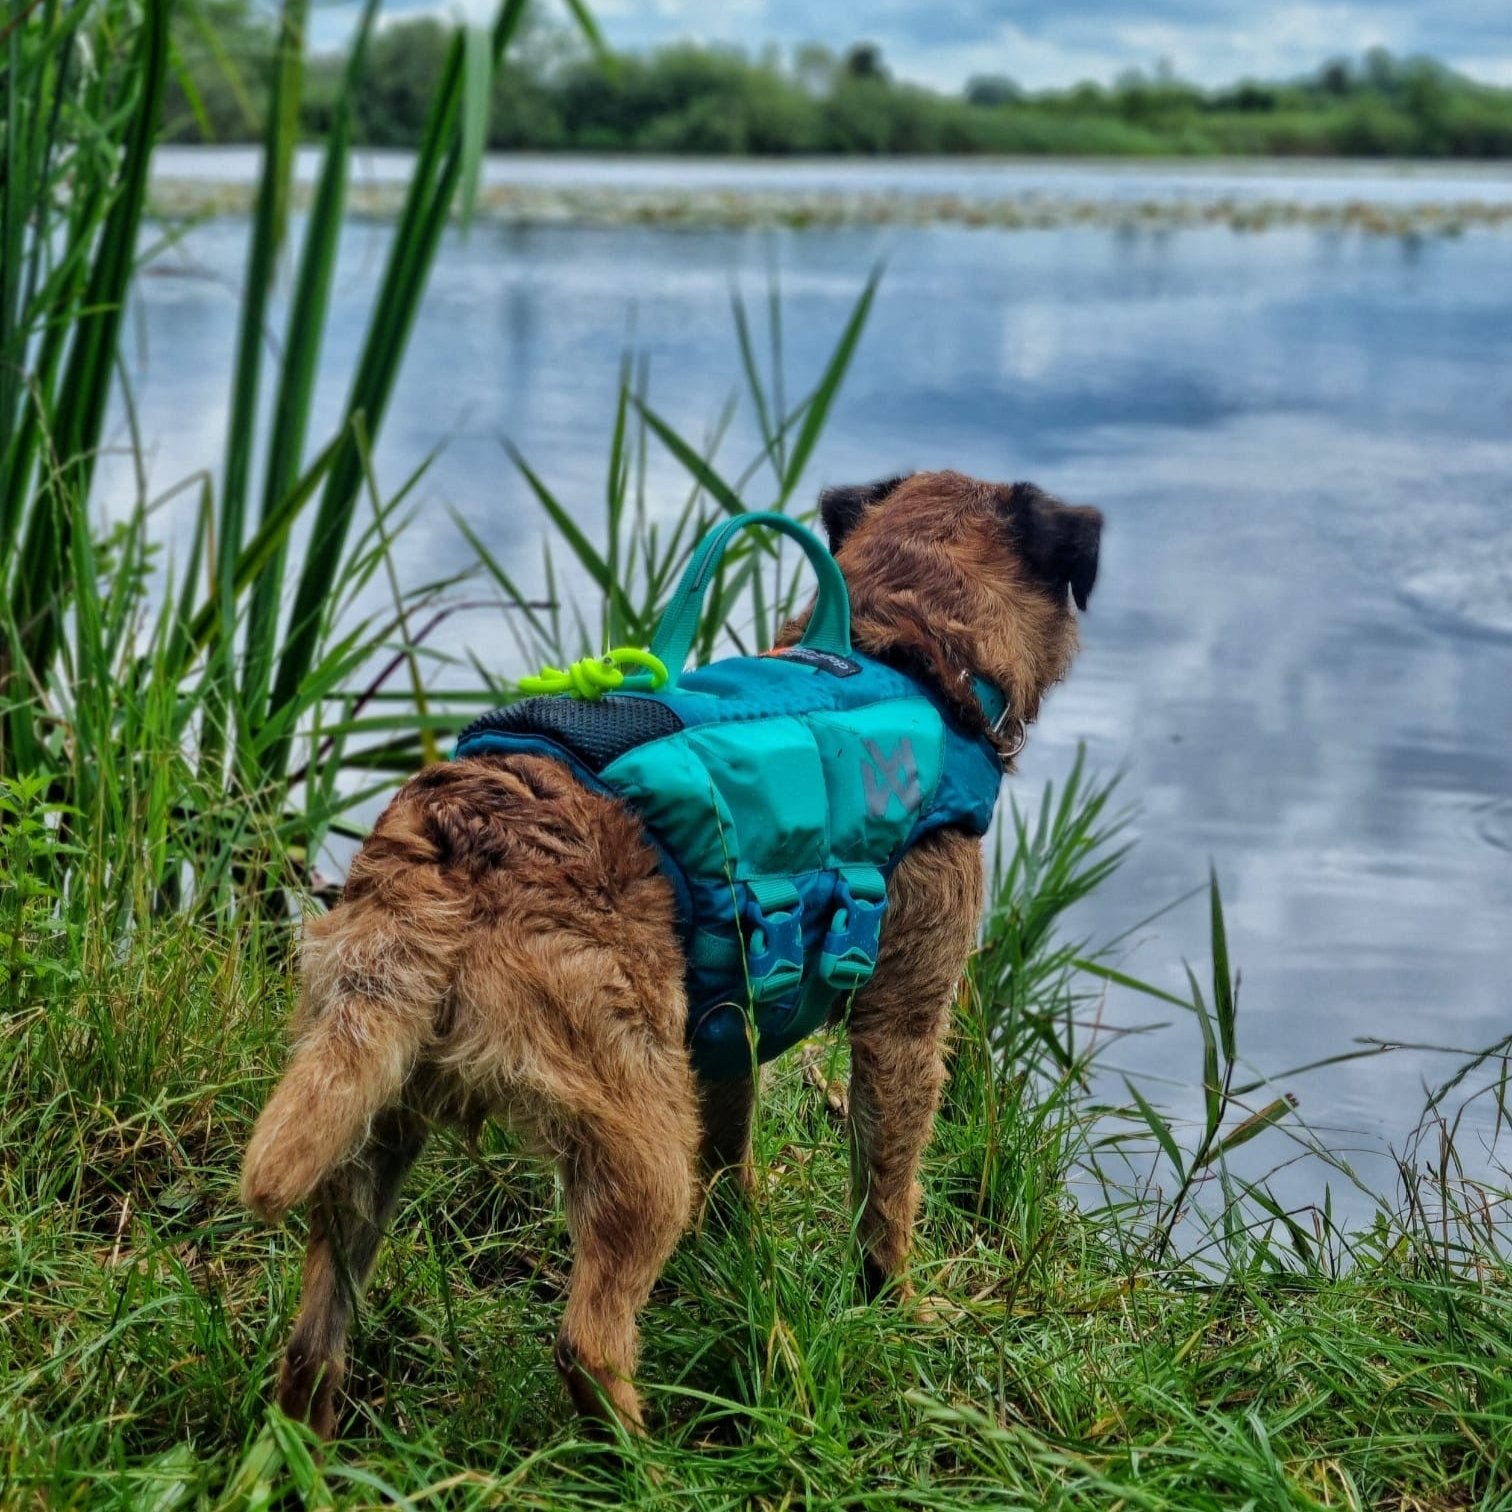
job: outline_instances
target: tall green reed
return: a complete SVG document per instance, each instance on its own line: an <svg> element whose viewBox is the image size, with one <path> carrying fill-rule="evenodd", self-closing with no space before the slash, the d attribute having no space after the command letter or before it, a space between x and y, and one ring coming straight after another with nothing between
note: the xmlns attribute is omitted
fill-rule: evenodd
<svg viewBox="0 0 1512 1512"><path fill-rule="evenodd" d="M218 898L233 878L262 887L265 867L294 850L308 859L334 813L361 799L325 769L345 759L352 680L439 590L433 583L354 627L336 611L376 569L392 542L392 502L371 496L371 456L440 239L459 197L465 211L480 167L483 121L494 71L519 26L525 0L505 0L491 33L457 32L336 431L310 455L309 428L345 201L354 105L377 5L370 0L361 16L304 234L269 416L260 413L267 328L286 233L306 43L307 0L286 0L280 15L261 177L250 232L224 456L218 482L199 478L187 552L165 567L149 526L158 499L139 497L121 528L104 536L91 520L91 486L113 392L131 408L116 349L134 272L163 79L169 64L169 1L88 0L72 7L52 0L0 30L5 55L0 243L0 522L0 773L44 773L75 822L124 839L109 885L136 908ZM422 750L424 713L407 710L411 751ZM318 727L314 758L295 758L296 738ZM371 504L382 543L378 551L357 516ZM296 533L313 513L309 537L294 560ZM261 503L255 523L247 506L260 477ZM293 606L285 610L282 587L292 572Z"/></svg>
<svg viewBox="0 0 1512 1512"><path fill-rule="evenodd" d="M92 17L87 7L65 7L53 0L33 20L18 15L5 30L4 191L0 198L0 514L0 582L6 601L4 637L0 644L0 699L4 699L5 766L35 767L43 754L29 710L32 694L47 678L62 637L76 501L88 495L112 384L118 332L131 277L168 54L169 0L148 0L133 31L126 7L108 2ZM116 47L129 51L128 68L108 66Z"/></svg>
<svg viewBox="0 0 1512 1512"><path fill-rule="evenodd" d="M596 546L578 518L521 452L511 446L509 455L549 525L543 568L549 604L534 604L466 520L454 517L507 606L524 663L564 662L623 643L648 644L691 548L713 520L757 508L789 513L859 345L881 277L877 267L864 282L811 388L791 406L785 399L789 379L783 362L781 284L771 273L766 304L770 358L765 373L755 352L747 303L737 289L731 292L732 315L744 386L761 444L732 472L717 461L738 406L738 393L722 406L703 446L695 446L649 403L647 370L628 355L622 362L606 467L603 547ZM712 583L694 654L706 660L722 639L741 651L772 645L783 623L795 614L804 586L804 564L765 537L745 537L728 551ZM663 518L654 510L647 491L648 459L654 442L664 448L689 476L680 508ZM576 604L570 619L563 616L554 591L560 575L551 540L566 548L577 569L600 595L600 612L590 621ZM486 668L477 668L503 694L509 690Z"/></svg>
<svg viewBox="0 0 1512 1512"><path fill-rule="evenodd" d="M520 27L526 0L504 0L492 30L455 33L334 432L311 447L313 404L344 213L355 105L378 3L368 0L358 21L297 256L277 366L268 384L267 333L290 226L291 179L307 43L308 0L285 0L278 17L261 173L250 228L221 466L134 506L112 532L91 524L92 479L113 391L132 409L116 345L130 289L163 74L170 65L167 0L138 12L120 0L48 1L42 25L3 33L8 56L0 302L0 458L4 471L0 579L9 591L0 649L0 773L46 772L72 823L121 839L97 878L128 918L191 899L208 908L236 893L260 895L278 917L287 864L306 875L326 833L375 789L360 773L392 773L436 753L435 733L456 726L466 689L427 698L418 669L419 644L456 606L445 598L455 579L401 587L390 554L414 476L385 500L371 461L433 261L454 212L466 222L479 172L492 76ZM744 303L733 301L741 364L763 442L755 461L731 478L650 406L644 370L627 361L615 416L606 490L609 544L602 553L534 468L516 456L521 477L605 602L596 627L526 599L468 526L462 528L507 599L531 656L646 638L708 514L743 510L743 490L769 469L771 506L789 508L853 356L877 287L872 275L811 391L787 405L777 288L767 302L772 372L763 378ZM721 574L703 653L727 619L735 636L769 640L797 601L799 572L764 542L735 552ZM678 518L659 526L645 494L647 452L654 439L689 470L690 490ZM150 526L153 510L186 487L194 497L189 526L167 562ZM353 620L353 598L382 567L392 608ZM91 60L125 44L134 51L130 70L97 69ZM578 4L572 12L597 46L590 15ZM388 686L408 669L408 691Z"/></svg>

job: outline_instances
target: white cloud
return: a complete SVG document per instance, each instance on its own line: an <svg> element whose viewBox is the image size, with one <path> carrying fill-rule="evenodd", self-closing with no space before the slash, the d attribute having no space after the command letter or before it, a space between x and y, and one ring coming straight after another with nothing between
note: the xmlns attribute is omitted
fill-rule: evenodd
<svg viewBox="0 0 1512 1512"><path fill-rule="evenodd" d="M1443 60L1457 70L1487 83L1508 87L1512 87L1512 53L1495 56L1487 56L1483 54L1462 55L1450 53Z"/></svg>
<svg viewBox="0 0 1512 1512"><path fill-rule="evenodd" d="M1213 82L1241 77L1285 77L1315 68L1323 59L1341 52L1358 55L1377 45L1403 51L1409 43L1406 28L1381 21L1380 13L1358 5L1313 5L1293 4L1247 14L1242 20L1218 20L1210 25L1185 25L1137 20L1115 26L1112 33L1127 55L1136 60L1167 59L1181 77Z"/></svg>
<svg viewBox="0 0 1512 1512"><path fill-rule="evenodd" d="M1064 85L1086 79L1108 80L1121 70L1136 64L1152 65L1159 56L1158 52L1135 58L1117 46L1053 40L1031 34L1013 23L1001 23L995 33L978 42L910 49L905 47L883 48L891 68L902 78L944 90L955 91L972 75L1005 74L1026 88L1035 89Z"/></svg>

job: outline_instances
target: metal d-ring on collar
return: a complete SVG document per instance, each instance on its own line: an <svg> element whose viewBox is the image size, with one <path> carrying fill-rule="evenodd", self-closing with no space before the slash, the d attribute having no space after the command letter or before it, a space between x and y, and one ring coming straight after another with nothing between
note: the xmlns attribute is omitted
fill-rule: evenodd
<svg viewBox="0 0 1512 1512"><path fill-rule="evenodd" d="M975 675L971 680L972 692L995 741L1005 743L999 751L1005 761L1014 759L1023 749L1027 738L1025 722L1012 712L1008 696L1002 689L985 677Z"/></svg>
<svg viewBox="0 0 1512 1512"><path fill-rule="evenodd" d="M1002 753L1005 760L1012 760L1021 753L1027 742L1027 730L1024 720L1006 710L991 727L993 734L1000 740L1007 740ZM1005 732L1011 730L1012 734L1005 737Z"/></svg>

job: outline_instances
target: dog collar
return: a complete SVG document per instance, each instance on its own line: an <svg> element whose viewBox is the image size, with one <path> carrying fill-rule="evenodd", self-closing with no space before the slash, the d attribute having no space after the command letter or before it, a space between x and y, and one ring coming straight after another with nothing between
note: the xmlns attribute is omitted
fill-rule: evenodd
<svg viewBox="0 0 1512 1512"><path fill-rule="evenodd" d="M1023 722L1013 720L1009 697L1000 687L983 676L977 675L972 678L972 692L981 710L991 735L1000 741L1011 726L1016 723L1018 727L1012 741L1012 750L1007 753L1007 760L1017 755L1024 742Z"/></svg>

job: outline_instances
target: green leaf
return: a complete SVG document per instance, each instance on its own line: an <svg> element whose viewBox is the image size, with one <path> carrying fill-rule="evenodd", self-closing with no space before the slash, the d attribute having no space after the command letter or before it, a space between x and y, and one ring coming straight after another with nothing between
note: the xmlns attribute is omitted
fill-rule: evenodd
<svg viewBox="0 0 1512 1512"><path fill-rule="evenodd" d="M217 571L227 598L235 560L242 547L246 492L255 438L262 358L266 334L267 308L285 229L303 76L305 26L309 0L284 0L278 23L272 87L263 147L263 164L251 228L247 270L241 294L241 316L234 369L219 528L216 541Z"/></svg>
<svg viewBox="0 0 1512 1512"><path fill-rule="evenodd" d="M337 454L339 437L318 457L295 487L264 521L238 557L229 579L233 600L279 550L289 531L324 479ZM208 600L195 615L189 626L188 650L203 650L211 644L221 618L220 587L215 584Z"/></svg>
<svg viewBox="0 0 1512 1512"><path fill-rule="evenodd" d="M739 515L748 512L746 506L736 493L705 458L687 442L665 421L636 396L633 402L649 426L706 492L730 515Z"/></svg>
<svg viewBox="0 0 1512 1512"><path fill-rule="evenodd" d="M471 224L481 179L484 150L486 143L492 81L492 60L488 33L476 26L465 29L465 58L462 115L462 137L460 185L460 218L464 229Z"/></svg>
<svg viewBox="0 0 1512 1512"><path fill-rule="evenodd" d="M1230 967L1225 922L1216 869L1210 867L1210 890L1211 949L1213 961L1213 980L1215 1007L1225 1060L1231 1064L1236 1056L1236 1000Z"/></svg>
<svg viewBox="0 0 1512 1512"><path fill-rule="evenodd" d="M1200 1162L1198 1166L1205 1166L1251 1140L1267 1129L1276 1125L1298 1106L1298 1100L1293 1094L1284 1094L1243 1120L1226 1134Z"/></svg>
<svg viewBox="0 0 1512 1512"><path fill-rule="evenodd" d="M1203 1042L1203 1087L1206 1111L1205 1143L1214 1137L1221 1119L1222 1107L1222 1092L1218 1060L1218 1048L1211 1017L1191 967L1187 965L1186 969L1193 996L1193 1002Z"/></svg>
<svg viewBox="0 0 1512 1512"><path fill-rule="evenodd" d="M618 60L607 44L592 12L585 0L564 0L580 31L592 50L601 69L611 77L618 75Z"/></svg>
<svg viewBox="0 0 1512 1512"><path fill-rule="evenodd" d="M779 489L782 483L783 471L778 452L779 438L773 427L771 414L756 358L743 299L732 289L731 304L743 369L749 392L756 410L758 423L763 440L763 451L758 461L769 460L773 468Z"/></svg>
<svg viewBox="0 0 1512 1512"><path fill-rule="evenodd" d="M1129 1079L1124 1077L1125 1085L1148 1126L1169 1159L1179 1181L1185 1182L1186 1174L1181 1154L1168 1123L1149 1103Z"/></svg>
<svg viewBox="0 0 1512 1512"><path fill-rule="evenodd" d="M307 437L345 207L353 111L379 0L366 0L351 49L304 235L304 243L288 316L265 469L261 517L265 524L295 487ZM275 656L279 609L286 556L286 535L261 567L253 589L244 652L241 711L243 726L255 726L262 718Z"/></svg>
<svg viewBox="0 0 1512 1512"><path fill-rule="evenodd" d="M1191 1003L1155 985L1121 972L1092 958L1078 956L1072 961L1077 969L1114 984L1167 1003L1190 1012L1194 1009Z"/></svg>
<svg viewBox="0 0 1512 1512"><path fill-rule="evenodd" d="M784 504L793 493L828 417L829 411L839 391L864 329L883 270L880 264L868 278L816 389L807 402L803 423L788 459L780 499Z"/></svg>
<svg viewBox="0 0 1512 1512"><path fill-rule="evenodd" d="M1296 1252L1311 1274L1319 1271L1314 1238L1301 1228L1293 1216L1284 1209L1267 1189L1248 1183L1241 1183L1242 1190L1265 1211L1281 1223L1287 1231Z"/></svg>
<svg viewBox="0 0 1512 1512"><path fill-rule="evenodd" d="M615 586L606 561L579 527L570 512L565 509L544 482L512 444L505 448L554 525L597 587L606 594L612 592Z"/></svg>

